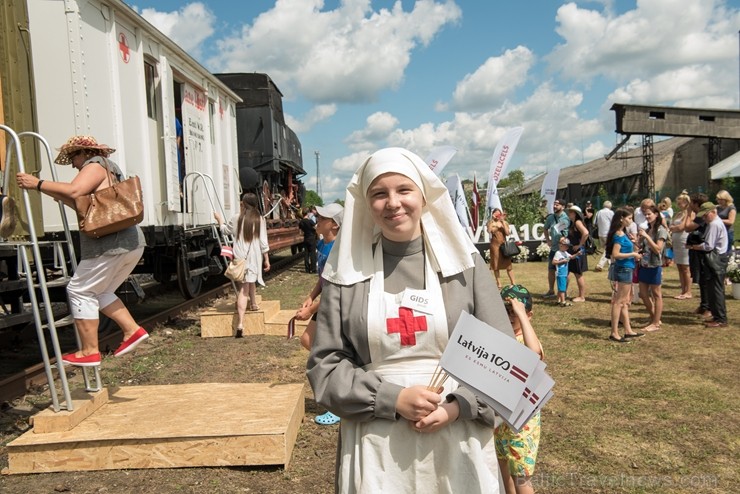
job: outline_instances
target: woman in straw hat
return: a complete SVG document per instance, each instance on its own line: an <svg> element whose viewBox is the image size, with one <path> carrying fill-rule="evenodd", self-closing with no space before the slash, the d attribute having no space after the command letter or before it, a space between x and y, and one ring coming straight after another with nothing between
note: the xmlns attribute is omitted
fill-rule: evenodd
<svg viewBox="0 0 740 494"><path fill-rule="evenodd" d="M139 344L148 338L147 332L139 326L121 300L115 295L115 291L131 273L143 254L146 241L139 226L134 226L97 239L80 234L81 261L67 287L70 308L81 342L81 347L78 351L63 356L63 363L78 366L98 366L101 362L98 341L99 311L115 321L123 333L123 341L114 353L115 356L121 356L131 351ZM106 162L113 178L120 180L124 177L121 169L108 158L115 150L96 141L92 136L73 136L61 147L55 162L61 165L72 165L79 173L70 183L41 180L31 174L17 173L18 187L40 191L74 209L76 198L110 187L105 166Z"/></svg>
<svg viewBox="0 0 740 494"><path fill-rule="evenodd" d="M322 292L316 337L307 365L307 373L318 403L341 417L336 483L338 492L498 492L498 469L493 438L494 412L472 393L451 380L436 390L427 389L449 337L463 310L513 335L504 306L488 268L459 223L446 187L417 155L401 148L386 148L372 154L356 172L347 189L343 223L322 275L327 281Z"/></svg>

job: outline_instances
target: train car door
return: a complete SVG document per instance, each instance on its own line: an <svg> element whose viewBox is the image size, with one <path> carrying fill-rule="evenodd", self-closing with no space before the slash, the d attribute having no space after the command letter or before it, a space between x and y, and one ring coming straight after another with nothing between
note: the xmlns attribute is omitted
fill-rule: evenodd
<svg viewBox="0 0 740 494"><path fill-rule="evenodd" d="M173 70L165 57L160 58L160 84L162 100L162 122L164 149L165 176L167 204L167 210L177 212L181 211L180 186L178 158L178 148L176 114L175 106L179 104L175 96L175 84Z"/></svg>
<svg viewBox="0 0 740 494"><path fill-rule="evenodd" d="M208 99L204 91L185 81L181 86L182 94L182 116L185 168L186 172L200 172L214 177L209 165L209 147L210 143L209 132ZM193 214L189 220L196 224L208 224L212 222L212 213L209 207L206 189L208 185L201 180L188 180L188 211Z"/></svg>

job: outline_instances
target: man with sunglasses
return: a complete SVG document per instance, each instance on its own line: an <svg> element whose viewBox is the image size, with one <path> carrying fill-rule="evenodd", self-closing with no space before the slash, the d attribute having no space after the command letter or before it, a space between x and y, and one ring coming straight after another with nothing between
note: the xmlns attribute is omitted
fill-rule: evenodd
<svg viewBox="0 0 740 494"><path fill-rule="evenodd" d="M565 237L567 238L570 221L565 211L565 201L557 197L553 203L553 213L549 214L546 219L544 225L544 232L545 240L550 248L548 260L548 292L543 295L544 298L550 298L555 297L554 287L556 276L556 267L552 262L556 252L558 251L559 242L560 238Z"/></svg>

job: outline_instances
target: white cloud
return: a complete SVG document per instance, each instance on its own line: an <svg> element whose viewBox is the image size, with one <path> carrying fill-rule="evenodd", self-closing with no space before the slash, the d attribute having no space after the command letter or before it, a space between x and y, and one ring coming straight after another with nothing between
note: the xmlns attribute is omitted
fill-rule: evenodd
<svg viewBox="0 0 740 494"><path fill-rule="evenodd" d="M171 12L160 12L155 9L149 8L143 9L140 13L144 18L196 59L200 56L203 42L214 33L215 16L203 3L197 2L188 4L177 11Z"/></svg>
<svg viewBox="0 0 740 494"><path fill-rule="evenodd" d="M545 83L536 89L532 95L520 103L507 101L495 110L482 113L457 112L452 120L440 123L427 122L409 130L391 126L373 126L373 122L388 121L389 115L375 114L376 119L368 118L368 126L352 135L363 136L364 151L334 161L332 167L335 173L353 172L371 151L386 146L398 146L408 148L423 157L436 146L451 145L457 148L458 152L446 169L446 173L459 173L462 178L471 178L475 169L479 177L487 174L491 157L496 145L506 131L515 126L522 125L525 129L514 158L515 168L522 168L528 177L545 170L548 165L574 164L601 156L611 148L597 139L606 129L598 119L585 119L580 117L578 110L583 101L581 93L573 91L564 92L553 89L551 83Z"/></svg>
<svg viewBox="0 0 740 494"><path fill-rule="evenodd" d="M331 167L333 171L342 172L349 172L348 177L349 179L359 167L369 156L375 149L370 147L369 149L356 152L336 160L332 163Z"/></svg>
<svg viewBox="0 0 740 494"><path fill-rule="evenodd" d="M375 100L380 91L397 88L402 80L413 50L420 45L427 45L443 27L458 20L462 13L454 2L438 3L432 0L418 0L411 11L404 11L401 2L396 2L392 8L373 11L370 0L345 0L335 10L322 11L323 0L278 0L272 9L261 14L239 32L218 42L219 54L208 62L217 71L229 72L248 71L267 72L286 89L285 94L297 89L305 98L319 103L334 102L366 102Z"/></svg>
<svg viewBox="0 0 740 494"><path fill-rule="evenodd" d="M636 8L616 17L607 9L604 13L581 8L573 2L559 7L556 18L558 24L557 31L564 40L548 57L551 66L565 76L576 80L587 81L599 75L617 81L624 81L636 78L651 78L660 73L698 64L721 64L734 63L737 45L737 28L740 23L740 10L727 11L722 0L638 0Z"/></svg>
<svg viewBox="0 0 740 494"><path fill-rule="evenodd" d="M367 124L364 129L357 131L351 133L345 140L348 146L352 149L364 150L373 147L374 143L381 141L387 137L399 123L398 119L389 113L385 112L376 112L366 119Z"/></svg>
<svg viewBox="0 0 740 494"><path fill-rule="evenodd" d="M315 105L301 121L291 116L286 114L285 117L287 125L295 132L299 134L302 132L308 132L318 123L325 121L335 114L337 110L337 105L333 104Z"/></svg>
<svg viewBox="0 0 740 494"><path fill-rule="evenodd" d="M453 101L449 108L454 110L473 111L486 111L498 106L517 88L526 82L527 75L535 60L533 53L528 48L519 45L515 49L506 51L501 57L491 57L472 74L467 74L457 85L453 94ZM443 106L437 109L447 109Z"/></svg>
<svg viewBox="0 0 740 494"><path fill-rule="evenodd" d="M609 95L608 101L629 104L651 104L655 105L672 104L683 107L728 108L734 106L734 94L728 94L723 88L730 87L735 84L734 76L730 77L729 71L717 71L715 66L708 65L697 65L684 67L674 70L664 72L650 79L634 79L624 86L618 88Z"/></svg>

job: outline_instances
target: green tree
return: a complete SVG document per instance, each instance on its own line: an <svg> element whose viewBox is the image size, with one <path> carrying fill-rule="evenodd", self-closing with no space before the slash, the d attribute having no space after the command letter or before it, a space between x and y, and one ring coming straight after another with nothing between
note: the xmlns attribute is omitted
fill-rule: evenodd
<svg viewBox="0 0 740 494"><path fill-rule="evenodd" d="M541 200L540 194L521 194L525 181L523 170L513 170L505 177L500 180L498 186L502 207L507 216L507 222L517 225L528 224L532 225L541 221L539 209Z"/></svg>
<svg viewBox="0 0 740 494"><path fill-rule="evenodd" d="M322 206L324 205L322 198L313 190L306 190L306 192L302 207Z"/></svg>
<svg viewBox="0 0 740 494"><path fill-rule="evenodd" d="M505 189L510 188L521 189L525 182L525 177L523 171L518 169L512 171L505 177L499 180L497 189Z"/></svg>

